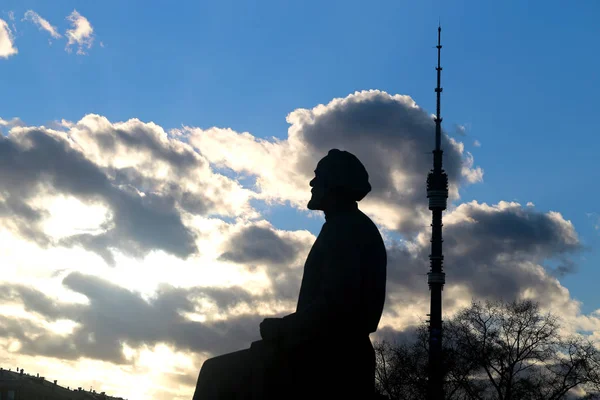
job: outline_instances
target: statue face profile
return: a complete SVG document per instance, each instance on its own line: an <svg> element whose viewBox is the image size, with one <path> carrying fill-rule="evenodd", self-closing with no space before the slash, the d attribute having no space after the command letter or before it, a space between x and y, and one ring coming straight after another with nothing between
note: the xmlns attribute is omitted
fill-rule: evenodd
<svg viewBox="0 0 600 400"><path fill-rule="evenodd" d="M311 193L311 198L307 204L307 208L311 210L321 210L325 211L328 206L330 202L331 192L332 191L328 190L326 182L322 169L320 170L318 165L315 171L315 177L311 180L309 184L312 188Z"/></svg>

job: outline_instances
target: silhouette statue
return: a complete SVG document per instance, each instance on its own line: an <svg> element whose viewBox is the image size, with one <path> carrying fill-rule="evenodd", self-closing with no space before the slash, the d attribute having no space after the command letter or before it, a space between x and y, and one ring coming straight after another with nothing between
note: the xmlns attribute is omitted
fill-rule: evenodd
<svg viewBox="0 0 600 400"><path fill-rule="evenodd" d="M350 152L333 149L317 165L314 178L310 183L312 195L307 207L312 210L324 210L326 220L306 260L296 311L282 318L266 318L260 325L261 340L252 343L250 348L206 360L200 371L193 400L254 399L370 399L374 397L375 356L369 334L376 331L383 309L385 296L387 253L377 226L357 208L357 202L363 199L371 189L367 172L361 162Z"/></svg>

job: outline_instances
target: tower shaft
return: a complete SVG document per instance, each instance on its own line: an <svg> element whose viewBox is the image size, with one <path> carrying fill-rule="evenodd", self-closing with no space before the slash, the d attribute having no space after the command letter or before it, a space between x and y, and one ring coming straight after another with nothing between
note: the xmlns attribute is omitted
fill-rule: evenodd
<svg viewBox="0 0 600 400"><path fill-rule="evenodd" d="M444 380L444 373L442 365L442 292L445 281L445 275L443 271L442 236L442 214L447 205L448 191L448 178L442 167L441 132L441 95L442 91L441 82L441 27L438 27L438 40L437 51L438 55L436 96L435 139L435 149L433 153L433 168L427 178L427 196L429 200L429 208L432 212L432 230L430 264L430 271L428 275L428 282L431 294L429 321L429 353L428 376L428 391L427 396L428 400L444 400L443 384Z"/></svg>

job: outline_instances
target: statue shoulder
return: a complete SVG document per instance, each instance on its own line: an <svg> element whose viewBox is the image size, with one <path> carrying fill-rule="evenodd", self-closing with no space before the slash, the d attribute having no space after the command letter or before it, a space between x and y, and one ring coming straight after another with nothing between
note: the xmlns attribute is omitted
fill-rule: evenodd
<svg viewBox="0 0 600 400"><path fill-rule="evenodd" d="M382 238L378 228L370 218L365 214L360 211L359 212L346 215L344 218L339 218L332 222L330 226L330 233L339 237L343 237L347 240L364 243L366 242L370 243L382 241Z"/></svg>

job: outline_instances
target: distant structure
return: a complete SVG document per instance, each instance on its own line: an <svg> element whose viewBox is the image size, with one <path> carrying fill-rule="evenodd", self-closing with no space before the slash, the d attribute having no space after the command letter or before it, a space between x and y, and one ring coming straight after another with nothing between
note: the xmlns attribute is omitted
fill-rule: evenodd
<svg viewBox="0 0 600 400"><path fill-rule="evenodd" d="M442 292L445 281L445 273L441 271L443 266L442 243L442 212L446 209L448 194L448 178L442 167L441 132L440 99L442 90L441 86L441 26L439 26L437 51L438 55L437 74L437 86L435 90L437 96L435 126L435 150L433 150L433 168L427 178L427 196L429 200L429 208L432 212L432 232L430 262L431 269L427 276L431 295L429 321L429 354L428 377L428 400L438 400L444 398L443 384L442 355Z"/></svg>
<svg viewBox="0 0 600 400"><path fill-rule="evenodd" d="M104 392L98 393L94 390L87 391L79 387L75 389L66 388L57 384L57 379L52 382L48 381L43 377L25 374L23 369L13 371L4 369L0 366L0 399L5 400L32 400L36 399L53 400L125 400L122 398L109 396Z"/></svg>

